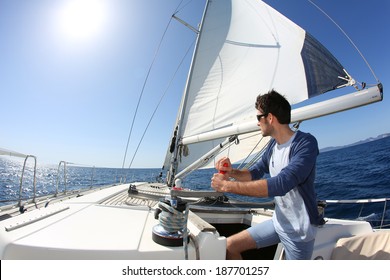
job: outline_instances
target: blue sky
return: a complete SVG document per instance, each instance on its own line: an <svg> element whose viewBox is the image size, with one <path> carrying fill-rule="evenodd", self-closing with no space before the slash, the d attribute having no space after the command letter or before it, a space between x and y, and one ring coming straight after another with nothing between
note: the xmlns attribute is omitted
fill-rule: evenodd
<svg viewBox="0 0 390 280"><path fill-rule="evenodd" d="M129 132L139 96L159 42L171 15L181 1L177 0L24 0L0 0L0 147L37 156L39 163L56 164L62 160L81 164L105 167L121 167ZM349 35L362 52L384 86L384 100L376 104L302 123L300 129L311 133L317 137L320 148L347 144L384 133L390 132L390 109L386 89L389 84L390 14L390 1L384 0L315 0ZM130 141L125 168L129 165L139 141L160 98L164 93L178 65L195 38L192 32L177 22L172 21L168 32L144 90ZM356 80L371 83L376 82L362 60L336 27L305 0L266 0L271 5L307 30L328 47ZM188 55L165 96L133 161L132 167L161 167L164 158L183 89L190 60ZM196 0L184 6L178 15L195 26L199 23L204 1Z"/></svg>

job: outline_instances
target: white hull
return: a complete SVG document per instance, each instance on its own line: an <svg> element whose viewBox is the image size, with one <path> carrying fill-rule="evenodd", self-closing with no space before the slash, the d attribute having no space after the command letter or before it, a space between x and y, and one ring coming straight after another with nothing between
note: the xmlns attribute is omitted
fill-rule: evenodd
<svg viewBox="0 0 390 280"><path fill-rule="evenodd" d="M156 184L135 183L140 192L133 195L128 195L129 184L108 187L97 191L90 191L86 194L51 201L45 208L44 203L36 209L30 208L25 213L16 215L18 209L10 209L2 211L2 215L0 239L0 259L146 259L185 259L185 252L183 246L175 247L165 246L158 244L152 240L152 228L160 222L153 217L158 198L169 190L162 185ZM188 259L225 259L226 237L219 233L218 227L222 224L242 225L250 226L271 218L272 210L257 208L243 208L207 206L192 206L187 224L191 237L188 247ZM330 259L336 243L340 238L370 234L373 230L368 222L331 219L326 219L327 223L318 230L313 256L312 259ZM283 259L283 253L282 246L272 248L266 259ZM254 256L262 258L261 251Z"/></svg>

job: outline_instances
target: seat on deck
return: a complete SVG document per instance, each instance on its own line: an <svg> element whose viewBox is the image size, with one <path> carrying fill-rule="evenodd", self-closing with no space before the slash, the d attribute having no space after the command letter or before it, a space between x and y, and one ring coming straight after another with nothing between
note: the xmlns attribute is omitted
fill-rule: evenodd
<svg viewBox="0 0 390 280"><path fill-rule="evenodd" d="M335 247L332 252L331 259L338 260L390 260L390 231L379 231L362 235L345 238L340 238L337 242Z"/></svg>

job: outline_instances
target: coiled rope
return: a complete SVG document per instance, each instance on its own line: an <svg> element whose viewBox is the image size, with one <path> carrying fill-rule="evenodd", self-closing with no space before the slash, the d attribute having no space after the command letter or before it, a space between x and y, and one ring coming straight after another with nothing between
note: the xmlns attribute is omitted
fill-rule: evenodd
<svg viewBox="0 0 390 280"><path fill-rule="evenodd" d="M173 207L167 203L160 201L158 205L163 211L159 214L159 222L162 227L168 232L174 233L181 232L183 236L183 243L185 254L185 259L188 260L188 234L187 225L189 210L189 205L187 204L184 212L178 210Z"/></svg>

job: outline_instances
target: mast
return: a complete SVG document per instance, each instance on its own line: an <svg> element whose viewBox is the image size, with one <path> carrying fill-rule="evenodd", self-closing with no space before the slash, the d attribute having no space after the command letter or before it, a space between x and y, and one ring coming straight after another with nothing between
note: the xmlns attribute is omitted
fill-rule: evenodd
<svg viewBox="0 0 390 280"><path fill-rule="evenodd" d="M189 86L191 82L191 79L193 71L194 62L196 58L197 54L198 44L199 46L199 40L202 35L202 31L203 23L207 10L209 4L209 0L207 0L204 11L202 17L199 30L197 33L197 37L193 55L186 83L185 88L184 94L181 103L179 113L176 124L174 130L170 151L173 155L171 156L171 160L168 174L167 175L167 183L169 187L174 187L174 182L175 176L177 171L178 163L179 150L181 146L182 136L182 125L184 114L186 107L188 98ZM177 17L174 15L172 16L175 18Z"/></svg>

